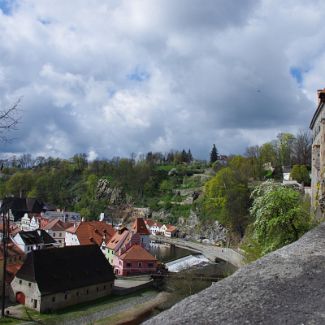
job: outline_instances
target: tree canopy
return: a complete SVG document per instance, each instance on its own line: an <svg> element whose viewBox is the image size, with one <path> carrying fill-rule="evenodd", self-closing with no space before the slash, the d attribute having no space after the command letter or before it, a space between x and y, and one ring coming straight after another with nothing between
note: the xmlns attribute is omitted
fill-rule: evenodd
<svg viewBox="0 0 325 325"><path fill-rule="evenodd" d="M256 187L251 195L253 202L249 212L254 219L253 229L253 238L261 248L261 253L264 254L279 248L296 240L305 232L310 228L310 217L308 209L304 204L303 197L300 192L292 188L284 186L280 184L269 181Z"/></svg>

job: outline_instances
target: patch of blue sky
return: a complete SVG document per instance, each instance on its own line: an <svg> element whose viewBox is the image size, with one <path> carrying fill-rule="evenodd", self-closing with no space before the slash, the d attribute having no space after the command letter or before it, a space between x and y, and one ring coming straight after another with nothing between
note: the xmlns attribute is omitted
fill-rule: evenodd
<svg viewBox="0 0 325 325"><path fill-rule="evenodd" d="M299 86L301 86L303 82L303 74L307 72L307 70L299 68L300 67L291 67L290 69L290 73L293 78L295 79Z"/></svg>
<svg viewBox="0 0 325 325"><path fill-rule="evenodd" d="M38 20L41 24L45 25L49 25L53 22L49 19L47 18L39 18Z"/></svg>
<svg viewBox="0 0 325 325"><path fill-rule="evenodd" d="M150 78L150 74L146 71L137 67L131 72L131 73L127 75L127 78L132 81L136 81L141 82L145 81Z"/></svg>
<svg viewBox="0 0 325 325"><path fill-rule="evenodd" d="M15 1L13 0L0 0L0 9L2 12L4 14L8 16L12 14L12 12L14 5Z"/></svg>
<svg viewBox="0 0 325 325"><path fill-rule="evenodd" d="M109 97L110 98L111 98L116 94L116 90L112 89L109 89L107 92L107 93Z"/></svg>

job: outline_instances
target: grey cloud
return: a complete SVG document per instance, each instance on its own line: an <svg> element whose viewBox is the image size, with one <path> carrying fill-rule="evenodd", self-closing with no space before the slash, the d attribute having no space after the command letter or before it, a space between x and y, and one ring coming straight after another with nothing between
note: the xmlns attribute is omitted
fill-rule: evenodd
<svg viewBox="0 0 325 325"><path fill-rule="evenodd" d="M322 43L324 29L317 13L323 5L315 2L289 1L284 4L280 1L204 1L190 0L154 2L150 0L105 2L93 1L91 8L86 2L56 2L22 1L10 16L0 16L0 99L0 104L5 105L22 95L23 120L17 135L18 140L1 147L1 152L25 152L70 156L77 152L91 152L99 156L128 155L132 152L145 152L149 150L191 149L197 156L206 158L213 142L221 151L227 153L243 152L245 146L273 139L280 130L297 130L307 126L312 114L314 88L323 87L325 66L324 45L308 52L303 45ZM300 86L289 73L292 66L304 66L307 60L310 65ZM134 77L134 73L143 74L145 78ZM288 15L292 10L296 15Z"/></svg>

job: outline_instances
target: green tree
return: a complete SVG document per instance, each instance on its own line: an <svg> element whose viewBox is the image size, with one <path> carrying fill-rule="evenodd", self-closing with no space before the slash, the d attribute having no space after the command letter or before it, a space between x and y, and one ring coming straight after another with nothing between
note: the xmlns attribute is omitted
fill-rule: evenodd
<svg viewBox="0 0 325 325"><path fill-rule="evenodd" d="M210 163L213 163L218 160L218 152L216 147L214 143L211 151L210 154Z"/></svg>
<svg viewBox="0 0 325 325"><path fill-rule="evenodd" d="M256 187L251 195L253 202L250 212L251 216L256 220L253 225L254 229L252 238L259 247L262 255L288 244L296 240L309 229L311 224L309 211L305 207L302 194L294 189L269 181Z"/></svg>
<svg viewBox="0 0 325 325"><path fill-rule="evenodd" d="M269 163L274 167L277 165L277 151L275 146L274 143L270 142L266 143L261 146L259 151L260 155L261 162L262 164Z"/></svg>
<svg viewBox="0 0 325 325"><path fill-rule="evenodd" d="M222 169L210 180L206 183L203 205L203 212L208 217L216 219L222 224L231 228L236 231L241 235L245 234L243 233L248 220L248 207L249 195L247 183L238 178L235 172L229 167L227 167Z"/></svg>
<svg viewBox="0 0 325 325"><path fill-rule="evenodd" d="M278 154L280 162L282 166L290 166L291 164L292 157L293 153L293 146L295 139L294 135L290 133L281 133L277 135L278 141Z"/></svg>
<svg viewBox="0 0 325 325"><path fill-rule="evenodd" d="M298 183L302 183L305 185L310 185L310 178L308 170L306 166L304 165L294 165L291 171L291 175L290 173L292 179L297 181Z"/></svg>
<svg viewBox="0 0 325 325"><path fill-rule="evenodd" d="M33 182L33 175L31 171L25 171L27 172L20 171L22 172L17 172L13 175L10 178L6 184L6 194L9 195L13 195L19 197L25 197L30 190L31 190Z"/></svg>

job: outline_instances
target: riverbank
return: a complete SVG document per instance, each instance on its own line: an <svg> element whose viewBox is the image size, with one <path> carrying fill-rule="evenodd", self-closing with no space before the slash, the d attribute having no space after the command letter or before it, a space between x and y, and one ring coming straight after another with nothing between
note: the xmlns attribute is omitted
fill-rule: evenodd
<svg viewBox="0 0 325 325"><path fill-rule="evenodd" d="M233 249L229 248L222 248L217 246L211 245L202 244L190 241L188 241L178 238L170 238L163 236L151 236L151 240L156 241L172 244L178 247L182 248L187 249L201 253L212 262L216 262L218 260L222 260L227 262L238 268L242 267L245 264L243 255Z"/></svg>

